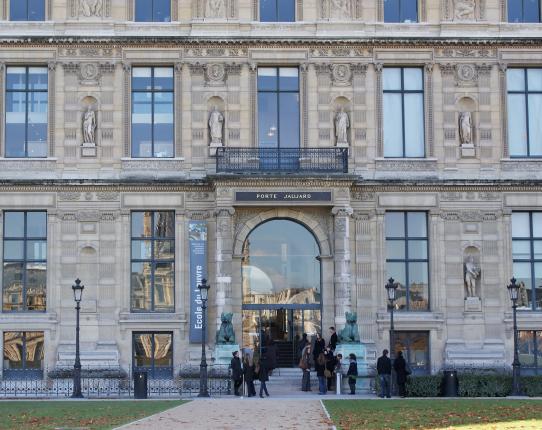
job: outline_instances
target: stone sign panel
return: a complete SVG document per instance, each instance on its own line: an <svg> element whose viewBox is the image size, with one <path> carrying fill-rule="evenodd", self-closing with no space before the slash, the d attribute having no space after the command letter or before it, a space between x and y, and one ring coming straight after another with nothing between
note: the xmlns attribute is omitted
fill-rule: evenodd
<svg viewBox="0 0 542 430"><path fill-rule="evenodd" d="M282 202L286 203L297 202L332 202L332 191L320 192L283 192L273 191L251 192L235 192L235 200L239 202Z"/></svg>

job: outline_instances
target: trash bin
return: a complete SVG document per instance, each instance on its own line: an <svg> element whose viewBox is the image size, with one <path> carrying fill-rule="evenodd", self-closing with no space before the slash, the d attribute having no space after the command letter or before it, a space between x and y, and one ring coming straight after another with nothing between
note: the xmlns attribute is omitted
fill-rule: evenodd
<svg viewBox="0 0 542 430"><path fill-rule="evenodd" d="M443 372L442 391L444 397L458 397L458 382L457 371L453 370L446 370Z"/></svg>
<svg viewBox="0 0 542 430"><path fill-rule="evenodd" d="M134 399L147 399L148 395L148 376L146 371L134 371L133 375L134 381Z"/></svg>

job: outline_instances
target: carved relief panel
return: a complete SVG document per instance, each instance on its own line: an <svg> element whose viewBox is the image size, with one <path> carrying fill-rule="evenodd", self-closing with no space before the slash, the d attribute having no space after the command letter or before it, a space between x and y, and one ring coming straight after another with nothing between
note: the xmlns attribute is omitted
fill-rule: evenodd
<svg viewBox="0 0 542 430"><path fill-rule="evenodd" d="M111 0L69 0L68 5L68 10L69 18L83 20L102 19L111 17Z"/></svg>

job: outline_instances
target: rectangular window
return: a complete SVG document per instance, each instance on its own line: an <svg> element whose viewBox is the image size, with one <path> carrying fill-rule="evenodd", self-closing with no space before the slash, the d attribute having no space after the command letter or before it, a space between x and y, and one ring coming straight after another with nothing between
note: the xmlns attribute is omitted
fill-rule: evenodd
<svg viewBox="0 0 542 430"><path fill-rule="evenodd" d="M415 157L419 158L425 156L424 120L424 105L423 72L421 68L384 68L383 73L383 99L384 157Z"/></svg>
<svg viewBox="0 0 542 430"><path fill-rule="evenodd" d="M387 278L393 277L399 284L396 294L397 299L395 305L397 310L424 311L429 310L429 271L428 248L427 217L425 212L386 212L385 217L386 251L386 264Z"/></svg>
<svg viewBox="0 0 542 430"><path fill-rule="evenodd" d="M143 332L139 333L133 333L133 371L147 371L150 378L171 377L173 373L173 334L170 332Z"/></svg>
<svg viewBox="0 0 542 430"><path fill-rule="evenodd" d="M513 68L507 70L508 112L508 129L509 149L511 157L542 157L542 121L539 120L542 116L542 68Z"/></svg>
<svg viewBox="0 0 542 430"><path fill-rule="evenodd" d="M508 22L515 23L536 23L540 22L540 0L508 0Z"/></svg>
<svg viewBox="0 0 542 430"><path fill-rule="evenodd" d="M397 23L414 23L418 22L418 0L384 0L384 22Z"/></svg>
<svg viewBox="0 0 542 430"><path fill-rule="evenodd" d="M25 212L5 211L4 216L3 269L3 312L22 311L46 311L47 242L47 212Z"/></svg>
<svg viewBox="0 0 542 430"><path fill-rule="evenodd" d="M134 67L132 73L132 158L142 157L169 158L174 157L174 92L173 67Z"/></svg>
<svg viewBox="0 0 542 430"><path fill-rule="evenodd" d="M542 331L518 331L518 345L519 357L521 365L521 374L538 374L542 375Z"/></svg>
<svg viewBox="0 0 542 430"><path fill-rule="evenodd" d="M295 0L260 0L260 22L295 22Z"/></svg>
<svg viewBox="0 0 542 430"><path fill-rule="evenodd" d="M430 374L430 365L429 332L423 331L414 331L410 332L406 331L396 331L394 334L395 352L402 351L405 359L409 365L414 375L426 375Z"/></svg>
<svg viewBox="0 0 542 430"><path fill-rule="evenodd" d="M27 378L31 376L42 378L43 374L44 340L44 332L3 332L3 377L6 379L17 379L21 377Z"/></svg>
<svg viewBox="0 0 542 430"><path fill-rule="evenodd" d="M9 66L6 70L6 99L5 134L5 157L47 157L48 85L48 67Z"/></svg>
<svg viewBox="0 0 542 430"><path fill-rule="evenodd" d="M171 22L171 0L135 0L135 22Z"/></svg>
<svg viewBox="0 0 542 430"><path fill-rule="evenodd" d="M10 12L10 21L45 21L45 0L10 0L9 8Z"/></svg>
<svg viewBox="0 0 542 430"><path fill-rule="evenodd" d="M514 212L512 215L512 244L513 274L517 280L520 287L517 304L519 309L523 309L542 310L542 212Z"/></svg>
<svg viewBox="0 0 542 430"><path fill-rule="evenodd" d="M174 211L149 211L147 212L132 212L131 225L131 306L132 312L174 312L174 294L175 278L174 274L175 246Z"/></svg>

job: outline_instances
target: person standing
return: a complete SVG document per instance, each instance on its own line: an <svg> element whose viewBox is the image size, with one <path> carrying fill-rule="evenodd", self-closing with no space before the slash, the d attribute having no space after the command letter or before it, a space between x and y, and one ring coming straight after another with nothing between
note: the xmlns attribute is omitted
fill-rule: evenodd
<svg viewBox="0 0 542 430"><path fill-rule="evenodd" d="M391 371L392 367L390 358L388 356L388 350L384 349L381 357L378 358L377 363L377 372L379 377L381 390L380 394L380 398L384 398L384 396L391 399Z"/></svg>
<svg viewBox="0 0 542 430"><path fill-rule="evenodd" d="M259 372L260 389L259 394L260 398L263 398L263 392L265 392L266 396L269 397L269 394L266 386L266 382L269 380L268 375L268 361L267 356L264 355L260 361Z"/></svg>
<svg viewBox="0 0 542 430"><path fill-rule="evenodd" d="M253 359L251 355L247 353L244 357L243 364L243 373L246 386L247 392L248 397L252 397L256 395L254 384L254 376L255 368Z"/></svg>
<svg viewBox="0 0 542 430"><path fill-rule="evenodd" d="M317 375L319 383L319 394L323 395L327 393L327 387L325 374L326 366L326 359L323 351L318 356L315 364L315 368Z"/></svg>
<svg viewBox="0 0 542 430"><path fill-rule="evenodd" d="M311 346L309 342L302 351L299 368L300 367L303 373L302 380L302 391L306 392L311 391L310 382L310 374L312 354L311 353Z"/></svg>
<svg viewBox="0 0 542 430"><path fill-rule="evenodd" d="M334 376L333 374L336 366L336 359L331 348L327 347L324 353L326 359L325 370L325 375L327 382L326 381L327 386L327 390L331 390L333 382Z"/></svg>
<svg viewBox="0 0 542 430"><path fill-rule="evenodd" d="M407 368L407 365L402 353L402 351L399 351L394 361L393 366L396 373L396 378L399 391L399 396L403 398L406 396L406 385L407 377L410 373Z"/></svg>
<svg viewBox="0 0 542 430"><path fill-rule="evenodd" d="M297 354L296 358L299 360L301 359L303 355L303 351L307 344L311 344L310 343L308 340L307 333L303 333L301 340L298 343L297 350Z"/></svg>
<svg viewBox="0 0 542 430"><path fill-rule="evenodd" d="M240 396L239 389L241 387L243 374L242 370L241 361L238 355L238 350L232 353L233 357L230 364L232 373L232 379L234 386L234 396Z"/></svg>
<svg viewBox="0 0 542 430"><path fill-rule="evenodd" d="M357 363L357 359L355 354L351 353L349 356L350 363L349 366L347 373L348 378L348 382L350 389L350 394L353 395L355 394L357 377L358 375Z"/></svg>
<svg viewBox="0 0 542 430"><path fill-rule="evenodd" d="M314 362L316 362L320 354L324 352L325 346L325 340L321 337L319 333L316 333L315 346L314 344L313 355Z"/></svg>
<svg viewBox="0 0 542 430"><path fill-rule="evenodd" d="M336 348L336 346L338 342L338 336L334 327L333 326L329 328L330 332L330 339L328 345L329 348L334 352Z"/></svg>

